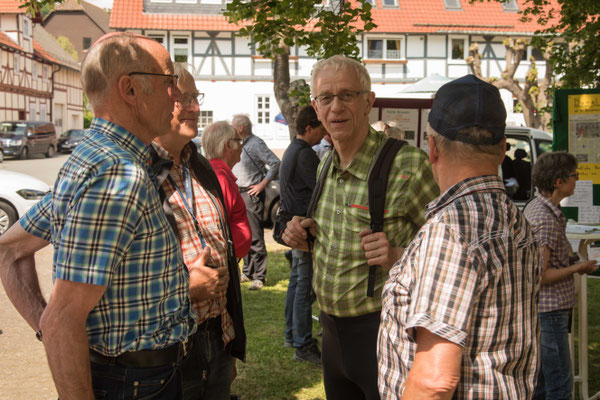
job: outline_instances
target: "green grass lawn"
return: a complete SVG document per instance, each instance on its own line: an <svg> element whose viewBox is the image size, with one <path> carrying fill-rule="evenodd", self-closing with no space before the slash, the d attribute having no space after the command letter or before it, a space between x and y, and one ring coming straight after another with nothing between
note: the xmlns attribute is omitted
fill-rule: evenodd
<svg viewBox="0 0 600 400"><path fill-rule="evenodd" d="M269 253L267 283L261 291L248 291L249 282L242 284L242 289L245 323L248 339L247 363L238 362L238 376L233 385L232 393L237 394L241 400L310 400L325 399L321 370L312 364L292 360L294 350L283 346L285 325L284 316L285 299L289 275L289 264L284 255L285 247L272 243L268 248ZM589 393L593 394L600 390L600 279L588 279L588 327L589 349ZM313 333L315 337L320 330L319 323L313 322ZM314 305L313 315L318 315L318 308Z"/></svg>

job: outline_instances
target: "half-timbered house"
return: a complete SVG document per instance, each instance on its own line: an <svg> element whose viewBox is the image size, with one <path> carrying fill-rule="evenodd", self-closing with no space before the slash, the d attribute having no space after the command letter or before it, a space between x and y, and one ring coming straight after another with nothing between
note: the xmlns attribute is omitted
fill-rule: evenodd
<svg viewBox="0 0 600 400"><path fill-rule="evenodd" d="M0 121L33 120L54 122L58 133L68 129L83 127L83 100L78 63L57 43L53 37L40 26L33 23L16 1L0 0Z"/></svg>
<svg viewBox="0 0 600 400"><path fill-rule="evenodd" d="M477 43L482 57L482 72L486 77L499 76L505 65L505 48L502 41L508 37L531 38L538 27L535 22L522 22L518 12L523 6L523 0L510 0L504 3L488 2L469 4L468 0L369 0L373 7L372 14L377 28L358 37L362 57L370 73L376 95L381 98L407 97L402 90L408 85L434 74L451 78L459 77L470 72L465 60L471 43ZM289 141L287 128L274 121L279 111L273 92L272 61L259 56L248 38L236 37L236 27L228 23L221 13L228 0L114 0L110 25L112 29L132 31L150 36L165 46L174 60L192 63L198 88L207 95L201 110L200 128L216 120L229 119L235 113L249 113L256 132L273 148L285 148ZM291 79L309 79L311 68L315 61L301 48L292 48L290 59ZM501 90L511 121L523 122L519 115L513 115L513 95L505 90ZM529 48L527 53L538 60L537 66L540 77L545 73L545 64L539 52ZM530 61L524 60L515 74L518 79L524 80Z"/></svg>

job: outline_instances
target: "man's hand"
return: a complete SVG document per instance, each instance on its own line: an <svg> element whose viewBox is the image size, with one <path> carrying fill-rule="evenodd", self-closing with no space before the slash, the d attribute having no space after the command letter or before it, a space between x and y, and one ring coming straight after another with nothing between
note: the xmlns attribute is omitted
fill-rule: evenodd
<svg viewBox="0 0 600 400"><path fill-rule="evenodd" d="M283 237L284 242L294 249L301 250L307 252L309 249L307 241L307 233L306 229L308 228L312 236L314 237L316 233L316 225L313 219L298 216L294 216L287 224L282 237Z"/></svg>
<svg viewBox="0 0 600 400"><path fill-rule="evenodd" d="M207 245L203 250L201 256L189 267L190 279L190 295L192 299L198 301L212 299L224 295L228 287L229 277L227 266L217 268L208 265L212 248Z"/></svg>
<svg viewBox="0 0 600 400"><path fill-rule="evenodd" d="M368 265L379 265L389 270L398 260L403 255L404 248L400 247L392 247L387 238L386 234L383 232L372 233L372 229L365 229L358 234L362 238L360 246L362 250L365 254Z"/></svg>
<svg viewBox="0 0 600 400"><path fill-rule="evenodd" d="M254 196L258 196L266 187L269 181L265 179L262 180L262 181L257 184L249 186L248 194Z"/></svg>

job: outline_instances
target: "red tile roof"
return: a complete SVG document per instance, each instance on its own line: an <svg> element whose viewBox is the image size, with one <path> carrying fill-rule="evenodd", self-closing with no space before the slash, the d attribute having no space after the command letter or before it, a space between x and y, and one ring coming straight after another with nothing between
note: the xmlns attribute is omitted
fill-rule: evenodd
<svg viewBox="0 0 600 400"><path fill-rule="evenodd" d="M495 1L471 4L466 0L462 0L462 10L446 10L443 0L399 0L399 8L381 8L381 0L379 6L372 9L373 20L379 26L370 32L390 33L483 32L532 33L540 27L534 22L525 23L520 21L521 15L516 12L504 11L501 4ZM142 0L114 0L109 27L116 29L196 30L209 31L237 31L237 27L228 23L225 17L221 15L167 14L154 14L144 13ZM559 9L558 0L550 0L555 9ZM525 0L517 0L521 10ZM356 0L349 0L355 4Z"/></svg>
<svg viewBox="0 0 600 400"><path fill-rule="evenodd" d="M24 14L26 10L25 8L19 8L22 2L18 0L0 0L0 13L20 14Z"/></svg>
<svg viewBox="0 0 600 400"><path fill-rule="evenodd" d="M0 45L4 45L23 51L21 52L25 52L25 50L4 33L5 32L0 31Z"/></svg>
<svg viewBox="0 0 600 400"><path fill-rule="evenodd" d="M34 54L38 57L54 63L56 63L63 64L57 60L53 57L35 40L33 40L34 50Z"/></svg>

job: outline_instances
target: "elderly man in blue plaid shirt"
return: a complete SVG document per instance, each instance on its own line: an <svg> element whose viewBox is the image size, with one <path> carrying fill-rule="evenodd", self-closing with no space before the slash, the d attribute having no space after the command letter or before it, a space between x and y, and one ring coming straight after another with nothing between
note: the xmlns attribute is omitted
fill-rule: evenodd
<svg viewBox="0 0 600 400"><path fill-rule="evenodd" d="M159 44L145 37L128 33L112 33L101 38L90 50L82 66L82 82L95 115L85 140L73 153L61 170L53 190L2 237L0 245L0 275L7 294L17 309L44 343L50 367L60 399L133 398L180 399L182 390L178 366L187 351L186 339L196 328L196 315L191 305L188 287L198 279L198 269L203 262L201 258L188 268L184 265L179 244L163 212L156 185L149 168L150 150L148 146L155 137L169 132L174 103L181 96L168 52ZM54 245L53 279L54 286L47 306L40 291L32 254L50 242Z"/></svg>

